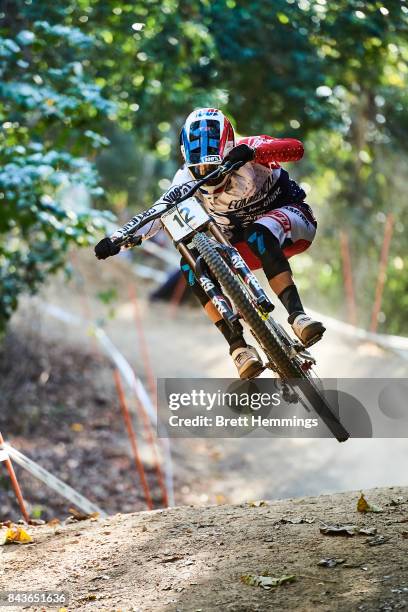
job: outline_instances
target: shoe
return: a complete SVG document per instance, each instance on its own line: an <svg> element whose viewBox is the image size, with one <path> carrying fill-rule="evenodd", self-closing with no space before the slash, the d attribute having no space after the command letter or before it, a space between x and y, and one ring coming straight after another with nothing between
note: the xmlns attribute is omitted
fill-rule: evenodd
<svg viewBox="0 0 408 612"><path fill-rule="evenodd" d="M315 321L309 316L303 312L298 314L291 323L292 328L295 334L305 346L309 346L320 340L326 330L326 329L321 322Z"/></svg>
<svg viewBox="0 0 408 612"><path fill-rule="evenodd" d="M239 347L232 352L232 358L236 366L241 379L249 379L257 377L264 370L264 366L260 357L256 349L250 346L245 347Z"/></svg>

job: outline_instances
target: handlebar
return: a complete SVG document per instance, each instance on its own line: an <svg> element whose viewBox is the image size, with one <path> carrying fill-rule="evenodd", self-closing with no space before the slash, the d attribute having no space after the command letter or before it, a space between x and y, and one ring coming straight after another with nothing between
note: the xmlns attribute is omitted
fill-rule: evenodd
<svg viewBox="0 0 408 612"><path fill-rule="evenodd" d="M243 165L243 162L239 161L234 163L228 162L220 166L215 170L201 179L197 181L189 191L178 199L177 201L172 203L171 206L178 204L184 201L189 198L203 185L210 179L218 178L223 175L227 175L234 170Z"/></svg>
<svg viewBox="0 0 408 612"><path fill-rule="evenodd" d="M239 161L234 163L228 162L218 167L213 171L198 181L184 194L173 202L165 203L161 203L151 208L136 216L121 229L118 230L110 237L113 243L118 246L136 246L140 244L142 240L140 236L134 236L136 231L148 223L154 221L163 215L166 211L193 196L196 191L209 180L228 174L242 166L245 162Z"/></svg>

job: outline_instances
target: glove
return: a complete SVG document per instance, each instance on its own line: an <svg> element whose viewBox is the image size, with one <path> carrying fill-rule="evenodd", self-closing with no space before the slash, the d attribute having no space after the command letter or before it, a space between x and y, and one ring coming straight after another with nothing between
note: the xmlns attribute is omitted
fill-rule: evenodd
<svg viewBox="0 0 408 612"><path fill-rule="evenodd" d="M255 150L251 147L245 144L241 144L236 146L227 154L223 160L223 162L228 162L232 163L241 162L245 163L254 159L255 155Z"/></svg>
<svg viewBox="0 0 408 612"><path fill-rule="evenodd" d="M105 237L95 246L94 251L97 259L101 260L117 254L121 251L120 246L114 244L109 237Z"/></svg>

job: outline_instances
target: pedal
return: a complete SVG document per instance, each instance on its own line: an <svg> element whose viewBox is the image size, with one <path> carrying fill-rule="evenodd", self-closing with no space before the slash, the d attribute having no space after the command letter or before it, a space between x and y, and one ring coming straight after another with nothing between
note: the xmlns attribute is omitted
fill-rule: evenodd
<svg viewBox="0 0 408 612"><path fill-rule="evenodd" d="M308 341L307 343L303 344L303 347L306 348L306 349L315 344L322 338L325 330L322 333L318 334L317 334Z"/></svg>
<svg viewBox="0 0 408 612"><path fill-rule="evenodd" d="M298 341L292 343L290 357L293 358L299 358L303 359L305 364L311 364L306 368L309 369L314 365L316 365L316 361L314 357L309 353L305 345L304 345ZM303 364L302 367L303 370Z"/></svg>
<svg viewBox="0 0 408 612"><path fill-rule="evenodd" d="M253 380L257 378L265 371L266 367L267 366L264 366L258 370L257 373L252 376L248 377L247 381L248 380Z"/></svg>

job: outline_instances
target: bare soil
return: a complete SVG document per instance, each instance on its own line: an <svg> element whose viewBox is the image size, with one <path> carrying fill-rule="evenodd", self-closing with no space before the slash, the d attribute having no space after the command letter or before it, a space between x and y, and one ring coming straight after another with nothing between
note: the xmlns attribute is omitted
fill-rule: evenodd
<svg viewBox="0 0 408 612"><path fill-rule="evenodd" d="M37 333L20 327L18 332L10 332L0 350L0 430L16 448L83 494L110 514L120 511L127 512L144 509L145 502L135 470L115 390L112 365L107 358L93 353L85 346L80 349L67 341L63 345L44 338ZM27 472L14 465L31 517L49 520L55 517L66 518L71 504L36 480ZM3 469L0 473L0 520L18 519L19 513L7 473ZM153 498L158 508L161 504L161 495L151 466L147 460L145 466Z"/></svg>
<svg viewBox="0 0 408 612"><path fill-rule="evenodd" d="M210 612L215 611L250 612L272 610L331 612L404 610L408 608L408 487L366 490L366 500L381 507L382 513L360 514L355 507L360 493L352 492L317 497L275 501L255 507L248 504L198 508L184 507L133 514L118 514L108 519L94 519L63 525L30 527L33 544L4 546L0 555L0 589L48 590L52 589L69 591L71 599L67 609L73 611ZM374 529L385 538L385 543L370 547L368 535L331 536L320 533L321 524L345 524ZM266 571L270 576L295 575L295 581L269 590L243 583L240 576L248 574L258 575ZM344 559L340 565L330 568L317 565L324 558Z"/></svg>

